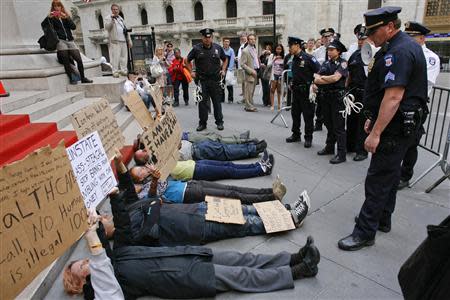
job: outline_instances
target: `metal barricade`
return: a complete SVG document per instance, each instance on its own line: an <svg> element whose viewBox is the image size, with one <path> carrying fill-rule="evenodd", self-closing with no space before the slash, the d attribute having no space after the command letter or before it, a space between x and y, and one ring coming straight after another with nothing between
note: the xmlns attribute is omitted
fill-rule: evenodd
<svg viewBox="0 0 450 300"><path fill-rule="evenodd" d="M281 103L281 107L280 109L270 122L271 123L273 123L279 116L283 122L285 127L288 128L287 122L282 114L283 111L291 110L291 106L284 106L285 98L287 98L289 93L286 92L286 96L284 95L285 89L289 89L289 85L287 73L290 70L284 70L282 73L281 78L283 78L283 82L282 86L281 93L282 94L284 99L282 99ZM293 95L292 90L290 94L291 98L291 105L292 103L292 99Z"/></svg>
<svg viewBox="0 0 450 300"><path fill-rule="evenodd" d="M450 114L449 110L450 92L450 88L435 86L433 89L432 96L430 97L429 112L428 118L425 122L425 136L423 136L419 145L423 149L439 157L434 163L408 186L411 187L423 178L435 168L440 166L444 174L444 175L429 187L426 191L426 194L430 192L446 179L450 179L450 168L448 159L450 144ZM445 129L447 133L445 136Z"/></svg>

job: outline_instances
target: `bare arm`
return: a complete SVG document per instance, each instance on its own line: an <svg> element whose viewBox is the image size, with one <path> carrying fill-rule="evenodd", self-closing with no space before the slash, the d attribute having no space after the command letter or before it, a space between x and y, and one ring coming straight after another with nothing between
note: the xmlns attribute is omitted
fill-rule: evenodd
<svg viewBox="0 0 450 300"><path fill-rule="evenodd" d="M342 78L342 75L339 73L337 72L332 75L324 76L319 76L315 78L314 83L317 84L321 85L326 84L330 84L334 83L338 81Z"/></svg>

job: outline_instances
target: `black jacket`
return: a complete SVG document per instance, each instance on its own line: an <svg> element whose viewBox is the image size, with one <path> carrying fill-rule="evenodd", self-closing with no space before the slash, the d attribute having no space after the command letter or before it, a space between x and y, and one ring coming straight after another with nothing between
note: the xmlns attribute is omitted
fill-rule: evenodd
<svg viewBox="0 0 450 300"><path fill-rule="evenodd" d="M60 19L55 17L46 17L42 23L41 22L41 26L44 31L50 26L49 22L52 24L53 28L56 32L58 37L60 40L73 41L74 39L71 30L75 30L76 26L74 22L73 22L71 18Z"/></svg>

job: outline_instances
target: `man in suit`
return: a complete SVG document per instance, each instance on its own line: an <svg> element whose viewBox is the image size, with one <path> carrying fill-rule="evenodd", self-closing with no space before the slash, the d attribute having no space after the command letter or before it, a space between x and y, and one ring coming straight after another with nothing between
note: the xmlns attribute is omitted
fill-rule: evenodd
<svg viewBox="0 0 450 300"><path fill-rule="evenodd" d="M260 65L257 53L257 50L255 46L256 42L256 36L253 34L249 34L247 37L248 44L242 52L240 62L241 67L244 71L244 93L245 107L245 111L252 112L256 112L257 110L253 103L253 98L255 87L257 83L258 79L257 74Z"/></svg>

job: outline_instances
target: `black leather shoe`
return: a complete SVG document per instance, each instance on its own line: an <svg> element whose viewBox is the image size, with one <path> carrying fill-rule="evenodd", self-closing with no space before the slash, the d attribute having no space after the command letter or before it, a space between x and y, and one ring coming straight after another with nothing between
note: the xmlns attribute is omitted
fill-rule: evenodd
<svg viewBox="0 0 450 300"><path fill-rule="evenodd" d="M174 107L178 107L179 106L179 102L174 102L172 106Z"/></svg>
<svg viewBox="0 0 450 300"><path fill-rule="evenodd" d="M293 134L294 135L289 136L291 137L286 138L286 142L289 143L297 142L301 141L301 137Z"/></svg>
<svg viewBox="0 0 450 300"><path fill-rule="evenodd" d="M405 180L407 181L401 179L397 188L397 190L400 190L409 186L409 180Z"/></svg>
<svg viewBox="0 0 450 300"><path fill-rule="evenodd" d="M391 230L391 225L382 224L380 223L378 228L378 232L379 231L386 233L390 232ZM359 220L358 216L355 216L355 223L358 223L358 218Z"/></svg>
<svg viewBox="0 0 450 300"><path fill-rule="evenodd" d="M219 125L217 125L217 129L220 131L224 130L224 126L221 124Z"/></svg>
<svg viewBox="0 0 450 300"><path fill-rule="evenodd" d="M199 125L196 129L196 131L202 131L206 129L208 127L205 125Z"/></svg>
<svg viewBox="0 0 450 300"><path fill-rule="evenodd" d="M185 101L185 106L188 106L189 104L189 102L187 101Z"/></svg>
<svg viewBox="0 0 450 300"><path fill-rule="evenodd" d="M321 150L317 152L317 155L333 155L334 153L334 149L333 149L326 147Z"/></svg>
<svg viewBox="0 0 450 300"><path fill-rule="evenodd" d="M350 251L354 251L364 248L362 247L366 247L374 245L375 241L375 239L363 239L359 237L355 236L352 235L352 234L338 241L338 246L341 250Z"/></svg>
<svg viewBox="0 0 450 300"><path fill-rule="evenodd" d="M316 123L314 127L314 131L322 131L322 124Z"/></svg>
<svg viewBox="0 0 450 300"><path fill-rule="evenodd" d="M346 156L342 157L338 155L334 156L330 161L331 164L337 164L342 163L346 161L346 157L344 157Z"/></svg>
<svg viewBox="0 0 450 300"><path fill-rule="evenodd" d="M311 148L312 144L312 141L310 140L305 140L304 145L305 148Z"/></svg>
<svg viewBox="0 0 450 300"><path fill-rule="evenodd" d="M366 154L356 154L356 156L352 159L355 161L362 161L366 159L367 159L368 155Z"/></svg>
<svg viewBox="0 0 450 300"><path fill-rule="evenodd" d="M93 80L91 80L85 77L86 78L82 78L81 81L81 83L93 83Z"/></svg>

